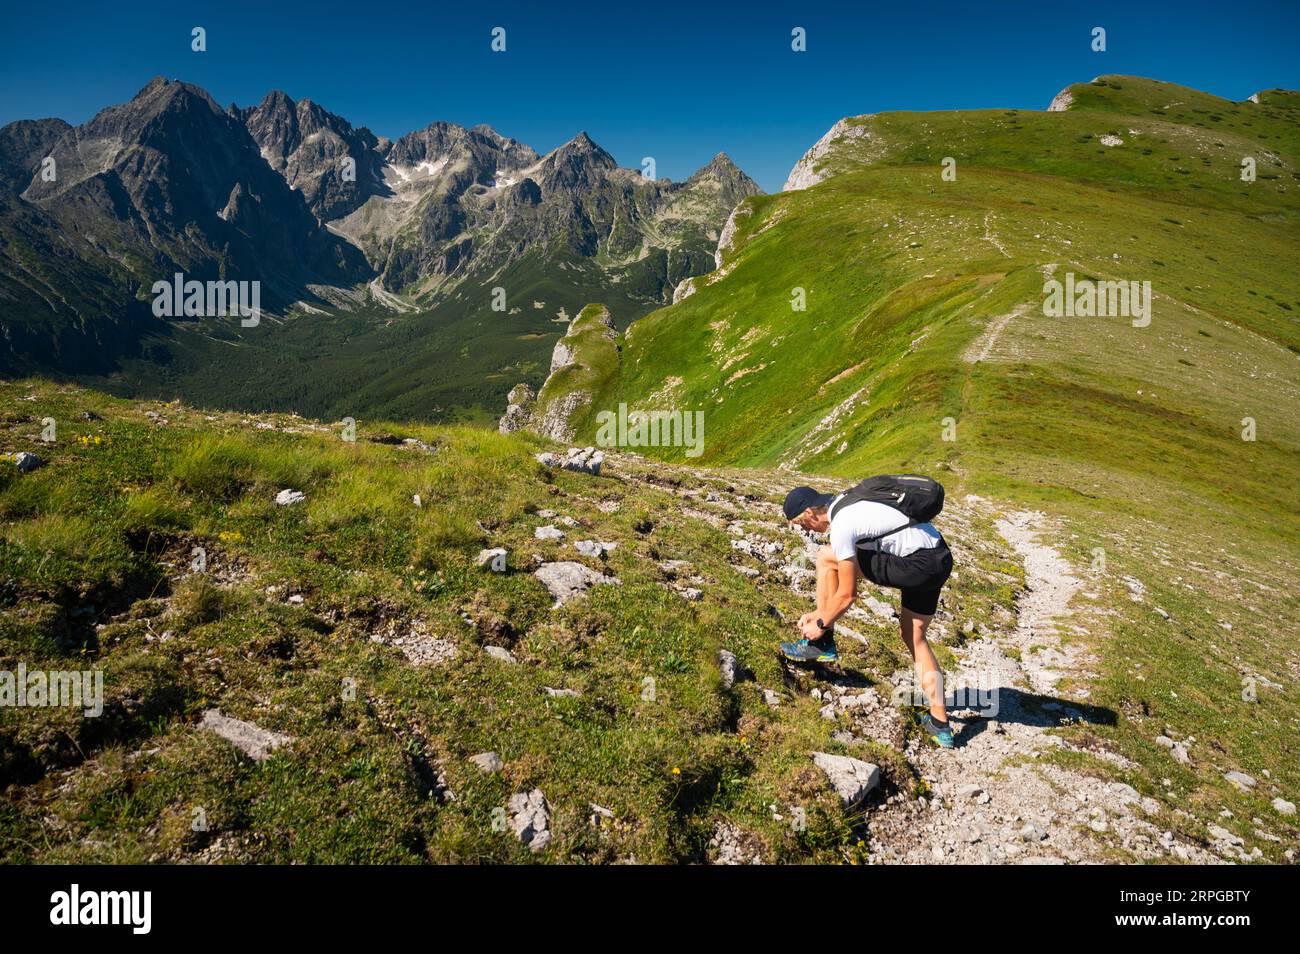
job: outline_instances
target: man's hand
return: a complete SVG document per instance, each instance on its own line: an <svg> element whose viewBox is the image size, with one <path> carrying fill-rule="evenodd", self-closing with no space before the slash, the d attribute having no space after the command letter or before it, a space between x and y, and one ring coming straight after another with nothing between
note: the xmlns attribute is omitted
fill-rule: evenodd
<svg viewBox="0 0 1300 954"><path fill-rule="evenodd" d="M815 621L817 612L813 611L803 614L800 618L797 624L797 628L802 632L805 625L810 621Z"/></svg>
<svg viewBox="0 0 1300 954"><path fill-rule="evenodd" d="M800 623L799 628L802 636L807 639L812 640L820 638L823 634L822 628L818 626L816 617L814 613L810 613L802 617Z"/></svg>

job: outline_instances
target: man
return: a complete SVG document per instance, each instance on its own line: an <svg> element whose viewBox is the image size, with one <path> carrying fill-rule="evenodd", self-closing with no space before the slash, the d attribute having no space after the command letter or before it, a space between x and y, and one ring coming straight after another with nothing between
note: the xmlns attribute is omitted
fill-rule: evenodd
<svg viewBox="0 0 1300 954"><path fill-rule="evenodd" d="M925 634L936 610L941 589L952 571L952 555L941 534L929 522L913 523L905 513L885 503L820 493L804 485L790 491L784 503L784 516L799 528L817 533L829 533L830 545L820 547L816 563L817 609L802 616L797 625L802 638L794 643L781 643L781 652L791 660L805 662L837 661L838 655L833 632L834 623L855 600L858 578L901 590L902 606L900 617L901 636L913 658L919 683L929 702L929 710L920 723L942 748L953 748L954 740L944 704L943 677Z"/></svg>

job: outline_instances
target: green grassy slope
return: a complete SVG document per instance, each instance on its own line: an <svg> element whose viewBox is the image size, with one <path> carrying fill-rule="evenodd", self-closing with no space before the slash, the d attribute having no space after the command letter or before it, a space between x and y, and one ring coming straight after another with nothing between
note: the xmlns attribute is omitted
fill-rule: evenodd
<svg viewBox="0 0 1300 954"><path fill-rule="evenodd" d="M170 404L138 405L82 390L33 381L1 383L0 451L36 450L46 463L32 474L0 467L0 671L100 668L107 693L104 715L89 719L70 709L0 707L0 857L7 861L696 861L710 856L709 840L720 822L739 824L767 860L835 861L859 857L861 833L808 761L811 750L840 750L807 694L770 710L759 686L782 687L772 646L801 605L783 578L759 564L754 582L737 572L721 509L702 500L706 490L737 491L731 475L672 476L659 467L624 466L600 478L545 469L534 460L536 442L473 428L411 427L399 432L429 446L392 446L391 425L364 423L355 444L341 440L339 428L279 414L255 418ZM553 846L535 857L493 821L513 793L537 786L553 806ZM264 764L253 763L195 724L210 707L296 739ZM619 578L558 610L531 572L535 557L580 561ZM1010 613L1013 575L992 551L987 572L966 574L960 593L973 620ZM897 748L874 746L891 791L911 792L921 784ZM407 641L444 640L458 655L449 662L415 666L400 648ZM686 559L707 590L696 602L682 598L660 563ZM720 684L716 652L725 646L755 677L726 692ZM472 562L482 545L508 546L510 573L490 573ZM896 670L903 660L884 638L851 658ZM605 561L579 557L571 543L583 537L618 543ZM773 802L805 807L808 826L797 831L768 808ZM485 776L468 758L487 749L500 753L506 770ZM533 527L557 522L569 537L560 543L534 540ZM305 502L282 508L273 499L286 486L306 492ZM688 518L676 490L692 488L700 512ZM486 644L510 648L515 666L488 656ZM59 423L56 442L38 439L46 416ZM191 571L196 546L206 551L206 572ZM193 830L194 808L204 809L208 830ZM546 687L577 690L577 698L549 697ZM592 802L614 814L593 826Z"/></svg>
<svg viewBox="0 0 1300 954"><path fill-rule="evenodd" d="M1290 688L1297 674L1300 515L1293 488L1300 477L1300 180L1296 94L1264 94L1261 103L1232 103L1172 85L1130 77L1107 77L1074 88L1075 104L1066 112L897 113L849 120L867 132L831 147L823 181L810 189L751 199L720 272L697 280L697 294L634 324L624 336L619 372L592 406L704 410L706 422L705 462L790 467L833 475L832 484L890 469L934 471L954 489L1033 506L1063 517L1073 532L1068 554L1078 567L1106 566L1096 577L1113 606L1113 627L1099 642L1098 698L1132 717L1101 735L1158 779L1174 777L1195 787L1198 804L1231 797L1221 772L1240 764L1286 776L1295 791L1293 730L1300 708L1286 689L1243 700L1243 682L1259 674ZM1151 281L1154 298L1152 323L1135 328L1127 318L1048 318L1042 311L1044 280L1078 278ZM1213 742L1215 758L1190 768L1173 765L1152 740L1166 727ZM1239 180L1243 156L1257 158L1258 181ZM1126 575L1146 585L1142 601L1128 598ZM941 179L941 161L956 158L956 181ZM794 288L806 290L807 311L791 309ZM1244 418L1255 420L1255 440L1242 440ZM670 460L681 450L647 450Z"/></svg>

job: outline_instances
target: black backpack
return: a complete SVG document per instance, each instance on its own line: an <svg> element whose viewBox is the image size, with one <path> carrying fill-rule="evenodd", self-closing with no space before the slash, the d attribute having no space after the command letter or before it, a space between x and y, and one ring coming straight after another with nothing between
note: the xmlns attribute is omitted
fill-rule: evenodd
<svg viewBox="0 0 1300 954"><path fill-rule="evenodd" d="M899 511L910 521L903 526L875 537L861 539L856 543L860 549L877 550L879 540L913 526L929 522L942 511L944 500L944 488L936 481L923 475L882 475L868 478L846 491L831 505L829 516L833 519L834 513L842 507L860 501L870 501L885 504Z"/></svg>

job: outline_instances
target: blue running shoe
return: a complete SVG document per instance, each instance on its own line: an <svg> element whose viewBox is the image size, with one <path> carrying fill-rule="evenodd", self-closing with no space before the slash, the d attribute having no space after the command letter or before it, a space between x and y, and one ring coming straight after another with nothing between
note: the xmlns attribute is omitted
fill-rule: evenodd
<svg viewBox="0 0 1300 954"><path fill-rule="evenodd" d="M823 638L822 642L813 642L807 639L801 639L796 642L781 642L779 646L781 652L786 658L796 662L811 662L834 663L838 662L838 653L836 645L833 639Z"/></svg>
<svg viewBox="0 0 1300 954"><path fill-rule="evenodd" d="M952 728L950 723L940 722L927 712L919 720L922 727L931 737L940 748L951 749L955 747L955 741Z"/></svg>

